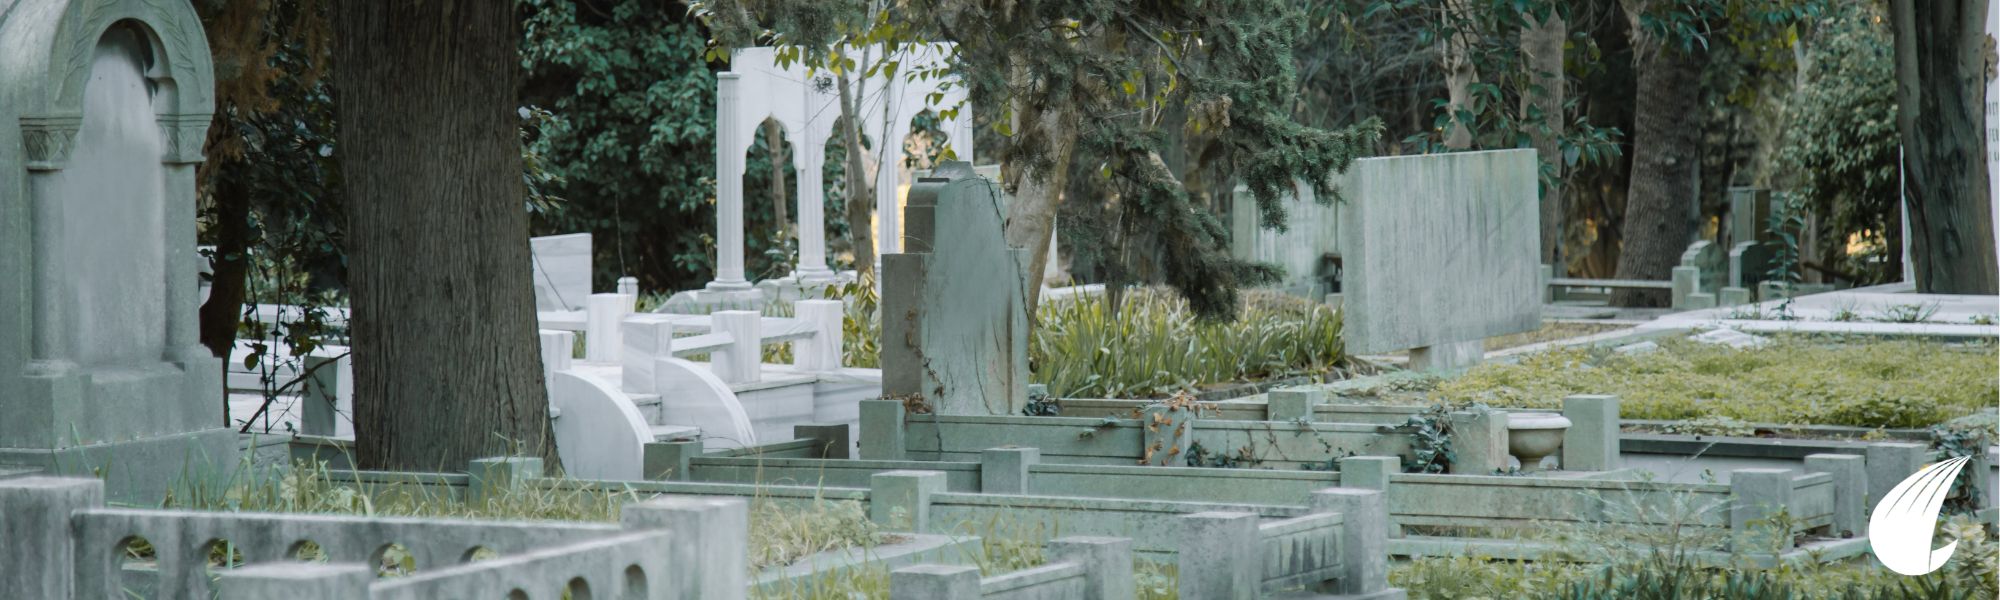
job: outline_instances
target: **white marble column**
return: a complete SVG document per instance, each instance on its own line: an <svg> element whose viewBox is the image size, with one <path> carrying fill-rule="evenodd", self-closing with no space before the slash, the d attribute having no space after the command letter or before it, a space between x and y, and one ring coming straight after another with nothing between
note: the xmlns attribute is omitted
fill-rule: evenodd
<svg viewBox="0 0 2000 600"><path fill-rule="evenodd" d="M905 86L899 78L888 78L882 82L884 110L881 130L885 139L876 140L880 162L875 179L877 206L877 263L883 255L901 252L897 186L899 182L898 168L902 159L904 138L907 128L907 116L902 114L900 97Z"/></svg>
<svg viewBox="0 0 2000 600"><path fill-rule="evenodd" d="M794 147L795 178L797 205L798 262L793 276L802 282L832 280L834 273L827 267L824 210L825 205L823 175L825 143L829 132L824 125L838 116L827 94L816 91L809 85L803 87L806 122L798 133L799 141Z"/></svg>
<svg viewBox="0 0 2000 600"><path fill-rule="evenodd" d="M742 186L744 151L740 144L743 134L738 116L740 100L740 78L738 74L725 72L718 75L717 82L716 158L717 178L717 263L714 279L706 287L712 291L738 291L751 288L744 275L744 234Z"/></svg>

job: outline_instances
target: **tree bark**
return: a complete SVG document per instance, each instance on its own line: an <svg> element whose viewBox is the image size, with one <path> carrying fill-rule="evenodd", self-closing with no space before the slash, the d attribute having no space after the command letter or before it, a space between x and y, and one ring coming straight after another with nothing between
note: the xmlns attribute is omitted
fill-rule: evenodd
<svg viewBox="0 0 2000 600"><path fill-rule="evenodd" d="M1546 20L1538 22L1530 14L1520 36L1520 46L1528 68L1528 79L1534 88L1522 96L1522 120L1529 129L1530 140L1545 168L1553 168L1541 190L1540 217L1541 259L1555 269L1557 277L1566 274L1563 253L1563 180L1565 165L1558 141L1564 134L1566 125L1564 109L1566 94L1563 64L1567 24L1560 15L1552 11Z"/></svg>
<svg viewBox="0 0 2000 600"><path fill-rule="evenodd" d="M1633 22L1632 33L1637 77L1631 176L1616 277L1622 279L1667 280L1693 235L1691 215L1698 192L1700 136L1697 117L1701 97L1700 76L1702 61L1698 44L1690 49L1653 36L1637 23L1637 11L1628 6ZM1668 294L1659 290L1618 289L1612 296L1611 305L1627 307L1667 306Z"/></svg>
<svg viewBox="0 0 2000 600"><path fill-rule="evenodd" d="M1474 17L1468 0L1447 0L1445 10L1449 33L1445 38L1446 45L1443 60L1448 92L1448 110L1451 117L1450 127L1444 139L1445 147L1455 150L1464 150L1472 147L1473 139L1468 123L1460 119L1461 112L1470 112L1472 103L1470 87L1477 79L1477 74L1470 55L1470 48L1477 38L1469 31Z"/></svg>
<svg viewBox="0 0 2000 600"><path fill-rule="evenodd" d="M1046 142L1051 162L1045 169L1022 163L1008 178L1013 196L1005 221L1004 238L1009 245L1027 250L1030 261L1025 274L1029 300L1027 310L1031 319L1036 314L1057 212L1067 181L1067 174L1079 127L1077 111L1063 105L1034 107L1017 102L1015 135L1029 135Z"/></svg>
<svg viewBox="0 0 2000 600"><path fill-rule="evenodd" d="M1984 22L1988 3L1984 0L1949 2L1893 0L1890 14L1894 29L1899 131L1905 154L1912 260L1918 292L1956 294L1994 294L2000 286L2000 268L1996 262L1984 122L1985 82L1988 75Z"/></svg>
<svg viewBox="0 0 2000 600"><path fill-rule="evenodd" d="M770 180L770 195L773 207L774 222L780 234L781 239L787 237L792 228L787 209L788 195L788 188L784 170L785 160L784 143L782 129L774 119L766 119L761 126L767 146L767 153L772 172Z"/></svg>
<svg viewBox="0 0 2000 600"><path fill-rule="evenodd" d="M215 246L209 297L199 309L199 335L201 343L215 356L228 361L239 329L246 294L249 239L249 192L240 179L218 164L221 174L216 176L212 197L217 218L214 231Z"/></svg>
<svg viewBox="0 0 2000 600"><path fill-rule="evenodd" d="M343 176L347 191L349 272L357 463L364 469L457 470L476 458L505 455L538 456L558 467L541 364L529 268L528 215L524 209L516 99L521 79L518 24L513 3L482 0L426 0L422 2L337 2L332 7Z"/></svg>
<svg viewBox="0 0 2000 600"><path fill-rule="evenodd" d="M875 245L870 217L875 200L866 168L865 152L860 131L860 119L859 95L853 89L853 84L845 72L836 76L841 113L839 131L845 152L846 215L857 274L864 276L872 274L875 260Z"/></svg>

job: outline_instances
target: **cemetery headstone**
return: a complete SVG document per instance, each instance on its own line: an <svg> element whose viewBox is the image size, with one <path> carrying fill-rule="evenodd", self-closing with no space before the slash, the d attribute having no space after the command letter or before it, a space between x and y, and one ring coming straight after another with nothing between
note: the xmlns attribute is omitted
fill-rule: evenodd
<svg viewBox="0 0 2000 600"><path fill-rule="evenodd" d="M112 499L155 502L186 477L222 476L235 461L237 439L221 422L222 366L197 339L198 254L195 249L195 170L213 111L213 79L201 23L188 3L133 0L19 3L0 17L0 125L0 416L0 463L28 464L58 472L83 474L102 469Z"/></svg>
<svg viewBox="0 0 2000 600"><path fill-rule="evenodd" d="M591 292L592 262L592 239L589 233L570 234L530 238L537 311L565 311L584 310Z"/></svg>
<svg viewBox="0 0 2000 600"><path fill-rule="evenodd" d="M964 162L945 164L910 189L906 211L906 252L883 255L882 339L883 393L888 398L913 400L941 415L1019 415L1027 401L1027 251L1007 245L1003 235L1002 193L994 182L975 175Z"/></svg>

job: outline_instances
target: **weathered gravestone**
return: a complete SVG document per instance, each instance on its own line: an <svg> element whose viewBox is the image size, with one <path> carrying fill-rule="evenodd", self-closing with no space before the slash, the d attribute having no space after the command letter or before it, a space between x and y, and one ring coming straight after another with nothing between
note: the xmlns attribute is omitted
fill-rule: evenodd
<svg viewBox="0 0 2000 600"><path fill-rule="evenodd" d="M1358 160L1338 182L1346 201L1337 204L1339 244L1343 260L1343 333L1347 351L1356 355L1411 349L1411 365L1419 369L1457 369L1480 361L1484 338L1538 329L1541 319L1537 160L1532 150L1501 150Z"/></svg>
<svg viewBox="0 0 2000 600"><path fill-rule="evenodd" d="M188 3L134 0L42 1L0 0L0 463L26 464L66 473L103 472L113 499L158 501L170 485L228 472L237 451L236 435L221 426L222 368L197 338L198 256L195 249L195 169L213 110L213 77L202 26Z"/></svg>
<svg viewBox="0 0 2000 600"><path fill-rule="evenodd" d="M910 188L905 213L905 252L883 255L882 340L883 396L922 405L941 415L1019 415L1027 403L1027 289L1024 274L1029 261L1025 250L1009 246L1003 237L1004 201L996 183L975 175L965 162L949 162Z"/></svg>

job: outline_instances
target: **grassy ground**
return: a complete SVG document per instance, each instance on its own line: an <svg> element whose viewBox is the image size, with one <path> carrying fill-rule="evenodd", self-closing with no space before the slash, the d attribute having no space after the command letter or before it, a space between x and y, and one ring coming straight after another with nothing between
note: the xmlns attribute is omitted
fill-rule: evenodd
<svg viewBox="0 0 2000 600"><path fill-rule="evenodd" d="M1559 349L1523 357L1518 364L1484 364L1459 377L1437 382L1429 400L1482 402L1493 406L1555 408L1565 395L1581 393L1619 394L1624 418L1672 420L1723 417L1742 421L1903 428L1922 428L2000 404L2000 382L1994 370L2000 355L1993 344L1949 345L1938 342L1901 340L1891 341L1782 336L1764 348L1743 349L1667 339L1656 352L1628 355L1601 349Z"/></svg>

